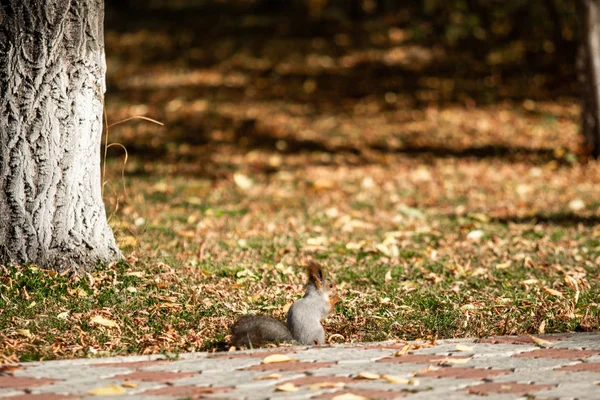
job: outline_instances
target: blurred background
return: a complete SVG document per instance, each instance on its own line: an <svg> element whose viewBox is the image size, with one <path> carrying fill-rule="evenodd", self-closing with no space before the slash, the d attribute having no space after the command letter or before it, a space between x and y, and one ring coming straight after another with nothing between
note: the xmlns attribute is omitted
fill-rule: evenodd
<svg viewBox="0 0 600 400"><path fill-rule="evenodd" d="M149 173L161 168L213 177L232 172L231 156L259 149L275 157L254 157L254 167L264 172L279 169L283 156L300 152L319 152L323 162L362 163L397 153L422 157L462 157L524 159L537 163L574 163L581 146L576 61L580 35L574 1L554 0L436 0L414 1L374 0L125 0L106 2L106 48L108 63L108 115L111 123L135 115L145 115L166 123L166 129L135 121L111 130L110 139L124 144L132 157L128 170Z"/></svg>

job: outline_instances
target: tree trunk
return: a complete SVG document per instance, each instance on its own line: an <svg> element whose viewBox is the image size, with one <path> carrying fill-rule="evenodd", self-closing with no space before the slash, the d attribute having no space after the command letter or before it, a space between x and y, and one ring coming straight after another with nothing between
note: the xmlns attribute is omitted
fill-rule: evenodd
<svg viewBox="0 0 600 400"><path fill-rule="evenodd" d="M105 64L103 30L104 7L103 0L0 0L0 264L15 264L32 263L59 271L69 269L92 270L99 261L110 262L121 256L107 221L101 193L100 150L102 131L103 99L105 88Z"/></svg>
<svg viewBox="0 0 600 400"><path fill-rule="evenodd" d="M592 157L597 158L600 156L600 0L579 0L580 9L579 13L583 22L581 62L583 82L582 130L588 152Z"/></svg>

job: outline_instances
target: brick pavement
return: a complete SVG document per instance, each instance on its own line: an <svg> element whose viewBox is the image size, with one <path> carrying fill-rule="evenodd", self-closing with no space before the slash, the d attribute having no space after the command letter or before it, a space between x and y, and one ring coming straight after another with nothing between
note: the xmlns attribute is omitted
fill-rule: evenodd
<svg viewBox="0 0 600 400"><path fill-rule="evenodd" d="M600 400L600 332L540 336L544 341L537 344L528 336L478 339L441 340L431 346L421 342L409 342L410 348L404 343L389 342L366 344L351 344L320 347L290 347L239 352L182 354L176 360L168 360L161 356L140 356L98 359L84 359L25 363L16 368L0 368L0 399L34 400L91 399L102 397L136 399L162 400L183 398L222 399L355 399L367 398L419 400L440 398L444 400L465 399L498 400L519 399L565 399ZM275 354L287 355L291 360L264 364L267 357Z"/></svg>

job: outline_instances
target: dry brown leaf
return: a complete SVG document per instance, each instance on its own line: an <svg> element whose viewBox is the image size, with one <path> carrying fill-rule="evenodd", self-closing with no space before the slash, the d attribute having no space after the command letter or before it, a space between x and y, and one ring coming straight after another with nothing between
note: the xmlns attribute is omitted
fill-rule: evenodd
<svg viewBox="0 0 600 400"><path fill-rule="evenodd" d="M411 378L411 379L390 375L382 375L382 377L381 378L385 380L389 383L396 384L413 385L415 386L419 384L418 380Z"/></svg>
<svg viewBox="0 0 600 400"><path fill-rule="evenodd" d="M369 372L361 372L356 375L355 379L378 380L382 377L378 374L373 373Z"/></svg>
<svg viewBox="0 0 600 400"><path fill-rule="evenodd" d="M442 359L432 360L432 362L436 363L439 365L456 365L465 364L471 360L471 357L461 358L451 358L447 357Z"/></svg>
<svg viewBox="0 0 600 400"><path fill-rule="evenodd" d="M344 393L344 394L333 397L332 400L368 400L368 398L366 397L361 396L353 394L354 393Z"/></svg>
<svg viewBox="0 0 600 400"><path fill-rule="evenodd" d="M129 381L126 381L121 384L122 387L129 388L136 388L138 386L137 383Z"/></svg>
<svg viewBox="0 0 600 400"><path fill-rule="evenodd" d="M283 376L280 374L268 374L270 375L265 375L259 376L254 378L254 380L266 380L275 379L279 379Z"/></svg>
<svg viewBox="0 0 600 400"><path fill-rule="evenodd" d="M346 385L342 382L321 382L309 386L309 389L313 390L317 390L331 388L340 388L345 386Z"/></svg>
<svg viewBox="0 0 600 400"><path fill-rule="evenodd" d="M294 361L298 359L294 358L293 358L286 355L280 354L273 354L263 359L262 364L267 364L285 362Z"/></svg>
<svg viewBox="0 0 600 400"><path fill-rule="evenodd" d="M276 387L275 389L276 391L285 392L294 392L299 390L299 387L298 387L292 383L287 383Z"/></svg>
<svg viewBox="0 0 600 400"><path fill-rule="evenodd" d="M95 323L93 324L100 325L106 327L113 328L118 326L117 322L114 321L110 319L104 318L104 317L100 315L96 315L90 319L90 322Z"/></svg>
<svg viewBox="0 0 600 400"><path fill-rule="evenodd" d="M457 344L456 345L456 350L460 352L469 352L473 351L473 347L463 344L459 344L461 343Z"/></svg>
<svg viewBox="0 0 600 400"><path fill-rule="evenodd" d="M126 391L122 386L118 385L108 385L102 387L96 388L88 391L88 394L92 395L103 396L118 395L126 393Z"/></svg>
<svg viewBox="0 0 600 400"><path fill-rule="evenodd" d="M548 347L552 345L552 342L546 340L530 335L528 335L532 340L535 344L541 347Z"/></svg>
<svg viewBox="0 0 600 400"><path fill-rule="evenodd" d="M14 372L17 370L23 369L24 367L20 365L4 365L0 366L0 376L4 376L8 375L10 376L14 376Z"/></svg>
<svg viewBox="0 0 600 400"><path fill-rule="evenodd" d="M551 288L545 287L544 286L543 291L551 295L561 298L563 297L563 294L561 292Z"/></svg>
<svg viewBox="0 0 600 400"><path fill-rule="evenodd" d="M29 338L30 336L31 338L32 334L29 329L17 329L15 332L20 336Z"/></svg>

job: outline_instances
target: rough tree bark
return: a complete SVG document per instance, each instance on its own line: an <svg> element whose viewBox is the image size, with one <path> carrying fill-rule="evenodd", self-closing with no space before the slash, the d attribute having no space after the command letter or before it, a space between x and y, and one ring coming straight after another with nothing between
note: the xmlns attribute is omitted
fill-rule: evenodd
<svg viewBox="0 0 600 400"><path fill-rule="evenodd" d="M105 63L103 31L104 7L103 0L0 0L0 264L16 264L31 263L61 271L71 268L90 270L100 261L109 262L121 257L113 233L108 225L101 193L100 154L102 130L103 96L105 89Z"/></svg>
<svg viewBox="0 0 600 400"><path fill-rule="evenodd" d="M579 0L579 14L582 21L582 48L580 61L583 85L582 130L588 152L592 157L597 158L600 156L600 0Z"/></svg>

